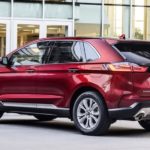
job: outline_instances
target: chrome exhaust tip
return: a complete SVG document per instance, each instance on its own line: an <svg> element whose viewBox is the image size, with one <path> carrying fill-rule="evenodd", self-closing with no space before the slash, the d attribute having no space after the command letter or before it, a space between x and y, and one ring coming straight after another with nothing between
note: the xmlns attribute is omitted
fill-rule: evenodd
<svg viewBox="0 0 150 150"><path fill-rule="evenodd" d="M140 112L134 116L134 117L136 121L140 121L144 119L143 118L147 115L146 114L143 110L142 112Z"/></svg>

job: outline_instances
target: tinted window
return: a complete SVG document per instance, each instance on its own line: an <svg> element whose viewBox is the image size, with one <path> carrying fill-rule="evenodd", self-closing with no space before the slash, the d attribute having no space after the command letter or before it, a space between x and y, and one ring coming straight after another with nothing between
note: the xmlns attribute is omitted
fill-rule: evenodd
<svg viewBox="0 0 150 150"><path fill-rule="evenodd" d="M55 42L55 43L52 50L49 55L50 56L48 62L49 63L60 63L75 62L81 62L83 61L82 52L80 46L80 42L66 41L58 41L60 42Z"/></svg>
<svg viewBox="0 0 150 150"><path fill-rule="evenodd" d="M86 58L87 61L91 61L95 60L99 58L99 54L96 52L95 48L94 48L88 43L84 43L85 52Z"/></svg>
<svg viewBox="0 0 150 150"><path fill-rule="evenodd" d="M11 59L10 60L11 64L15 66L24 65L33 65L42 64L44 60L44 56L43 58L45 52L48 48L49 42L47 41L45 42L41 42L33 44L30 45L21 49L12 55Z"/></svg>
<svg viewBox="0 0 150 150"><path fill-rule="evenodd" d="M143 44L127 43L118 43L120 44L116 44L115 46L121 53L126 59L128 61L134 63L141 64L145 65L143 64L149 64L150 62L150 44Z"/></svg>

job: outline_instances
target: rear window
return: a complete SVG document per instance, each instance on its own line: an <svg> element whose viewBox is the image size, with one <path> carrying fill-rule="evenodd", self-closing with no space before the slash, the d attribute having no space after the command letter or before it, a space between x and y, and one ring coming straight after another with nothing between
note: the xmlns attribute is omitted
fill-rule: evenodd
<svg viewBox="0 0 150 150"><path fill-rule="evenodd" d="M86 58L87 61L92 61L100 58L99 54L97 53L94 47L92 47L89 43L85 42L84 41L84 45Z"/></svg>
<svg viewBox="0 0 150 150"><path fill-rule="evenodd" d="M135 43L119 43L115 45L114 44L114 48L118 50L123 57L125 57L125 59L129 62L130 62L142 65L150 64L150 44L144 43L145 44L141 43L143 44L139 43L141 44Z"/></svg>

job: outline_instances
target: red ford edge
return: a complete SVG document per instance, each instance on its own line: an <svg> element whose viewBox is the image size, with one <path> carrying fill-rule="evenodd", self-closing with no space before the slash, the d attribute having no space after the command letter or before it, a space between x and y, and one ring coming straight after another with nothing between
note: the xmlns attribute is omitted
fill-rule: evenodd
<svg viewBox="0 0 150 150"><path fill-rule="evenodd" d="M30 43L1 58L0 73L0 116L2 117L3 113L15 113L31 115L35 116L38 120L52 120L58 117L67 117L74 121L75 125L83 134L90 135L102 135L107 132L111 124L117 120L129 120L138 121L139 123L145 130L150 131L150 42L112 39L98 38L49 38L47 39L41 39Z"/></svg>

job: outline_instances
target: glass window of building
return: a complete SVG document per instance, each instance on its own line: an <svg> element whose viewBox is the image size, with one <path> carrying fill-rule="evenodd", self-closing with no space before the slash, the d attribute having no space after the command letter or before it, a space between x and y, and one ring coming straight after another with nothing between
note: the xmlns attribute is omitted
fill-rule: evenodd
<svg viewBox="0 0 150 150"><path fill-rule="evenodd" d="M76 2L83 3L101 3L103 1L101 0L76 0Z"/></svg>
<svg viewBox="0 0 150 150"><path fill-rule="evenodd" d="M131 0L105 0L105 2L104 0L105 4L130 4Z"/></svg>
<svg viewBox="0 0 150 150"><path fill-rule="evenodd" d="M146 5L150 6L150 0L145 0L145 5Z"/></svg>
<svg viewBox="0 0 150 150"><path fill-rule="evenodd" d="M144 24L145 30L144 29L145 37L143 37L147 40L150 40L150 7L146 7L148 8L145 8L145 12L144 17L146 21ZM150 5L150 2L149 3Z"/></svg>
<svg viewBox="0 0 150 150"><path fill-rule="evenodd" d="M101 36L101 3L96 0L89 0L84 3L83 4L83 0L76 0L75 2L76 7L75 12L75 36L79 36L88 37L88 36L93 37L97 37Z"/></svg>
<svg viewBox="0 0 150 150"><path fill-rule="evenodd" d="M133 5L142 6L144 6L144 3L148 0L132 0Z"/></svg>
<svg viewBox="0 0 150 150"><path fill-rule="evenodd" d="M47 25L47 37L64 37L68 35L68 27L66 26L53 26L49 25L48 27Z"/></svg>
<svg viewBox="0 0 150 150"><path fill-rule="evenodd" d="M109 0L111 1L105 0L104 11L104 36L107 37L118 37L123 34L125 34L127 38L129 38L130 30L130 8L129 1L125 0ZM120 5L115 5L118 4ZM124 5L125 4L127 5Z"/></svg>
<svg viewBox="0 0 150 150"><path fill-rule="evenodd" d="M20 18L24 17L29 18L42 18L42 0L14 0L14 17L18 17Z"/></svg>
<svg viewBox="0 0 150 150"><path fill-rule="evenodd" d="M17 32L18 30L17 35L17 42L18 40L17 46L19 47L25 44L26 44L26 43L39 38L39 25L31 25L19 24L17 28Z"/></svg>
<svg viewBox="0 0 150 150"><path fill-rule="evenodd" d="M150 40L150 27L149 29L150 23L150 7L143 7L146 6L150 6L150 0L133 0L133 11L132 26L133 24L132 31L132 38L137 39L139 39Z"/></svg>
<svg viewBox="0 0 150 150"><path fill-rule="evenodd" d="M0 57L5 55L6 45L6 25L4 24L0 24Z"/></svg>
<svg viewBox="0 0 150 150"><path fill-rule="evenodd" d="M73 14L72 11L73 7L72 7L73 5L72 0L45 0L45 18L58 18L67 19L71 19L73 18Z"/></svg>
<svg viewBox="0 0 150 150"><path fill-rule="evenodd" d="M131 36L135 39L144 39L144 9L146 8L142 7L133 7L133 19L132 26L133 24L132 33L133 35Z"/></svg>
<svg viewBox="0 0 150 150"><path fill-rule="evenodd" d="M11 0L7 0L3 1L5 0L0 0L0 17L10 17L11 15Z"/></svg>

